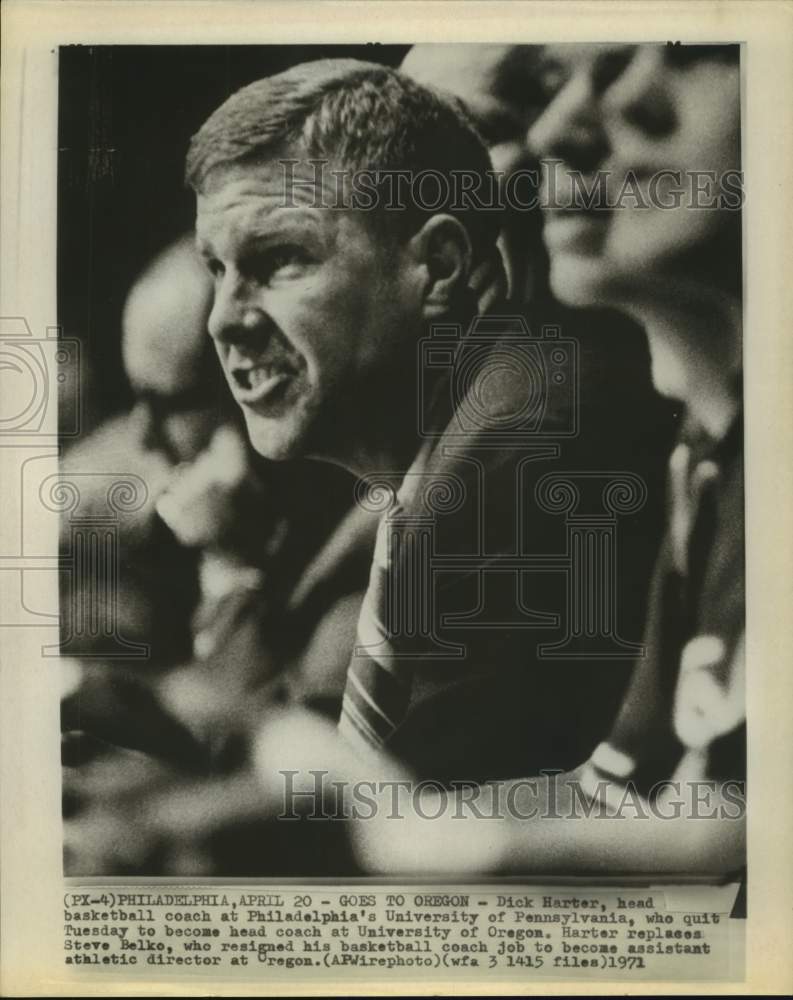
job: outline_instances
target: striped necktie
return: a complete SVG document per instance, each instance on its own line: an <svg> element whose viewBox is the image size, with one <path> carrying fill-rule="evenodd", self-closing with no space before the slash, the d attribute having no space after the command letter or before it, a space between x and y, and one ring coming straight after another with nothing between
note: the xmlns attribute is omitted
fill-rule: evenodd
<svg viewBox="0 0 793 1000"><path fill-rule="evenodd" d="M405 555L416 556L410 550L416 541L411 529L416 491L433 446L427 442L404 478L393 505L380 519L368 587L362 604L358 625L358 642L348 670L338 731L353 746L369 749L382 747L403 721L409 707L413 675L410 658L410 643L424 608L414 606L422 594L411 587L411 574L405 571Z"/></svg>
<svg viewBox="0 0 793 1000"><path fill-rule="evenodd" d="M410 671L397 661L393 627L389 627L395 587L394 570L395 515L400 513L397 507L382 517L378 530L369 584L361 609L358 627L358 647L349 667L338 731L353 745L375 748L383 746L405 716L409 702L411 683Z"/></svg>

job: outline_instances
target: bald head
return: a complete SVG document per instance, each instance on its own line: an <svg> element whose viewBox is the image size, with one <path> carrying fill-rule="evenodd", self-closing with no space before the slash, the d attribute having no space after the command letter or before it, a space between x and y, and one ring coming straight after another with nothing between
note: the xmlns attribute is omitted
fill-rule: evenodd
<svg viewBox="0 0 793 1000"><path fill-rule="evenodd" d="M133 285L125 304L122 321L124 366L136 399L133 416L141 446L175 464L193 460L205 446L221 419L221 400L225 399L218 364L207 330L212 290L209 276L195 251L193 237L188 235L169 246L148 265Z"/></svg>
<svg viewBox="0 0 793 1000"><path fill-rule="evenodd" d="M192 236L185 236L164 250L139 276L128 295L122 317L123 343L123 359L126 372L136 393L150 391L166 397L180 392L199 381L212 355L211 343L206 332L207 319L211 305L211 281L194 248Z"/></svg>

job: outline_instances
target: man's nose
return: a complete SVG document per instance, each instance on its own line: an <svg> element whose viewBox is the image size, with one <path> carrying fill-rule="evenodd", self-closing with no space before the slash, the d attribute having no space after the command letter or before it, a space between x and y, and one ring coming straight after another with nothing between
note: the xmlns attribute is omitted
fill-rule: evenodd
<svg viewBox="0 0 793 1000"><path fill-rule="evenodd" d="M526 139L529 149L539 157L561 159L569 167L586 171L594 169L600 164L607 151L605 134L601 126L599 101L588 73L578 72L571 77L531 126Z"/></svg>
<svg viewBox="0 0 793 1000"><path fill-rule="evenodd" d="M239 279L226 278L216 288L213 305L208 320L208 332L217 345L228 347L235 346L242 347L262 335L267 325L267 318L259 297L247 283Z"/></svg>

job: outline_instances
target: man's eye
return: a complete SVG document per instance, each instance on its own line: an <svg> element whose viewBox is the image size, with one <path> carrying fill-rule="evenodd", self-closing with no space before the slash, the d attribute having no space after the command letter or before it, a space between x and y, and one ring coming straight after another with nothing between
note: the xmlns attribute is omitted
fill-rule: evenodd
<svg viewBox="0 0 793 1000"><path fill-rule="evenodd" d="M290 245L273 248L262 254L257 263L257 269L262 277L266 279L277 276L283 277L295 274L309 263L309 255L299 247Z"/></svg>
<svg viewBox="0 0 793 1000"><path fill-rule="evenodd" d="M222 277L225 271L223 264L218 260L214 258L206 258L205 260L206 266L210 274L215 278Z"/></svg>
<svg viewBox="0 0 793 1000"><path fill-rule="evenodd" d="M541 66L538 71L536 84L542 100L546 103L550 102L563 87L570 75L564 66L558 63L549 62Z"/></svg>

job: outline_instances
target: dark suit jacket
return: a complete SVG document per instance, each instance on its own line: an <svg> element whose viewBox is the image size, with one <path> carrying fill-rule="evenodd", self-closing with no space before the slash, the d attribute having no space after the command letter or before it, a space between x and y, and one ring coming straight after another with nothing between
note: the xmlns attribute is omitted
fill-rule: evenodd
<svg viewBox="0 0 793 1000"><path fill-rule="evenodd" d="M714 683L711 700L706 694L697 710L702 719L703 734L710 724L705 716L732 684L734 672L740 669L745 621L743 423L738 418L726 438L716 446L701 440L693 444L694 463L708 461L716 472L697 504L689 545L686 573L676 567L671 532L666 535L653 579L646 638L647 655L638 664L608 742L634 762L633 779L645 794L658 782L671 778L685 751L675 721L688 697L681 688L682 667L707 670ZM746 771L742 680L737 682L733 723L705 746L707 780L745 781ZM720 644L721 654L711 662L693 663L694 643L703 639Z"/></svg>
<svg viewBox="0 0 793 1000"><path fill-rule="evenodd" d="M567 552L568 528L564 516L541 509L534 494L540 478L551 473L632 471L646 483L650 502L618 525L616 614L621 635L635 642L641 637L646 589L660 534L661 506L658 498L666 456L662 442L670 427L667 410L661 420L650 384L646 348L641 332L609 317L587 318L596 328L570 327L570 314L558 309L551 318L561 325L557 340L541 337L541 323L530 322L531 335L521 331L519 320L503 321L488 330L463 330L447 376L438 380L423 425L436 430L427 436L416 488L407 483L405 515L432 517L432 626L436 639L463 647L462 656L421 656L427 642L414 634L392 633L394 644L408 655L396 665L412 678L408 713L386 744L422 777L445 781L499 779L576 766L607 732L628 678L630 659L546 659L538 648L563 637L568 627L568 585L563 569L516 571L515 555L558 558ZM444 511L427 485L434 481L439 488L461 487L463 502ZM556 627L531 618L532 613L560 618ZM396 582L410 570L399 560L392 569ZM569 381L560 389L552 380L557 372ZM467 624L449 619L474 612ZM571 424L571 407L577 407L577 423Z"/></svg>

